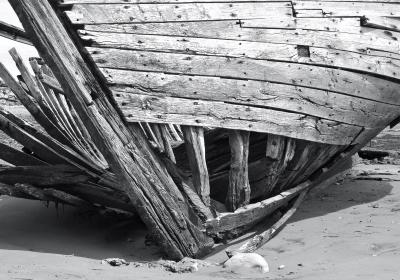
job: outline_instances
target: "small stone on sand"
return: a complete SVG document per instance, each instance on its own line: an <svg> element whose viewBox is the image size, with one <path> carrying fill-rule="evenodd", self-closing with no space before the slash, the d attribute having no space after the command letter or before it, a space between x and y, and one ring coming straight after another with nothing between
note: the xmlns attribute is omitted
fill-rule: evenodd
<svg viewBox="0 0 400 280"><path fill-rule="evenodd" d="M234 255L224 263L223 267L233 272L238 272L250 269L255 269L263 273L269 272L269 267L267 262L261 255L254 253L238 253Z"/></svg>

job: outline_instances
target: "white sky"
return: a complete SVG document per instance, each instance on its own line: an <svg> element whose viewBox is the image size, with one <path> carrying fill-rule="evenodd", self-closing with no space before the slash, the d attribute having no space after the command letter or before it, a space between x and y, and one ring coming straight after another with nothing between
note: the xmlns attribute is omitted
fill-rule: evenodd
<svg viewBox="0 0 400 280"><path fill-rule="evenodd" d="M37 57L38 55L34 47L14 41L5 38L0 36L0 60L8 69L11 73L15 75L19 74L19 73L11 57L8 52L11 48L15 47L27 64L29 57ZM0 0L0 21L6 22L15 25L15 26L22 27L19 21L17 16L10 5L9 6L8 0Z"/></svg>

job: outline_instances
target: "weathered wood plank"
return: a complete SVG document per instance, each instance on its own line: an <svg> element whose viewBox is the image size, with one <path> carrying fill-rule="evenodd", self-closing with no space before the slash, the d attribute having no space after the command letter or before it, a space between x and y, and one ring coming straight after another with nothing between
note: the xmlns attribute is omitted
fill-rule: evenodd
<svg viewBox="0 0 400 280"><path fill-rule="evenodd" d="M207 233L210 235L216 235L227 232L231 230L250 225L253 225L260 221L300 193L309 187L311 183L307 181L298 186L283 192L275 196L256 203L251 204L244 207L239 208L234 212L221 213L217 218L207 220L206 225Z"/></svg>
<svg viewBox="0 0 400 280"><path fill-rule="evenodd" d="M316 30L306 29L298 29L294 30L286 29L250 28L243 28L248 20L241 20L237 21L214 21L192 22L171 22L138 24L98 25L87 25L84 27L86 31L93 31L117 33L146 34L206 38L237 40L244 41L273 43L297 45L303 45L322 48L349 51L364 54L370 50L378 50L390 52L390 54L399 52L400 46L399 41L385 33L379 33L379 30L361 26L357 32L350 33L347 31L340 32L332 31L320 31L316 26ZM255 19L251 21L259 21Z"/></svg>
<svg viewBox="0 0 400 280"><path fill-rule="evenodd" d="M224 38L224 28L235 29L239 32L247 32L242 28L260 28L297 29L345 32L356 34L360 32L361 26L360 17L348 18L343 18L339 17L333 18L306 18L284 17L271 17L267 19L243 19L235 20L213 21L172 22L146 23L116 24L103 24L87 25L83 26L83 30L89 31L108 32L120 33L173 35L188 36L197 34L201 34L205 32L214 33L214 38L220 37ZM248 30L251 33L255 31Z"/></svg>
<svg viewBox="0 0 400 280"><path fill-rule="evenodd" d="M183 201L182 195L162 164L149 146L147 141L138 128L131 126L127 128L108 99L106 94L96 78L91 71L50 4L47 0L9 0L11 4L19 17L26 31L45 60L53 70L56 77L61 84L67 97L79 115L85 122L93 140L110 164L111 168L121 181L121 185L136 208L142 220L155 235L163 248L170 258L180 259L184 256L199 256L205 254L213 245L212 240L206 237L194 223L193 217L189 215L189 210Z"/></svg>
<svg viewBox="0 0 400 280"><path fill-rule="evenodd" d="M217 78L219 77L210 77L179 75L149 72L143 72L109 69L103 69L114 95L123 98L125 94L142 94L162 97L166 96L196 99L220 101L251 106L260 106L268 108L273 108L308 114L326 119L362 126L372 127L381 125L384 118L397 115L398 106L381 103L357 97L342 95L330 92L307 88L307 89L295 86L257 81Z"/></svg>
<svg viewBox="0 0 400 280"><path fill-rule="evenodd" d="M392 104L399 104L400 100L398 93L399 84L394 82L385 80L367 75L336 69L332 69L309 65L304 65L282 62L257 60L242 58L232 58L222 57L179 54L109 49L89 48L90 53L99 67L103 67L132 70L162 72L172 74L184 74L253 80L275 82L338 92L353 96L357 96ZM106 70L103 75L108 76Z"/></svg>
<svg viewBox="0 0 400 280"><path fill-rule="evenodd" d="M241 106L220 102L216 102L166 97L157 97L137 94L125 96L122 98L115 97L123 114L128 122L133 122L144 121L158 123L170 123L194 126L203 126L218 127L251 131L264 132L312 141L340 145L346 145L358 134L361 128L356 126L343 124L300 114L290 113L248 106Z"/></svg>
<svg viewBox="0 0 400 280"><path fill-rule="evenodd" d="M103 5L89 4L73 5L71 11L65 11L72 23L77 24L121 23L150 22L181 21L212 20L260 18L277 17L277 16L288 17L292 15L292 7L290 2L251 2L247 3L201 3L163 4L127 4Z"/></svg>
<svg viewBox="0 0 400 280"><path fill-rule="evenodd" d="M185 142L186 151L188 156L189 162L192 172L192 179L193 185L197 193L200 197L205 205L209 207L210 205L210 190L209 179L206 160L204 138L204 130L202 127L184 126L183 125L182 129Z"/></svg>
<svg viewBox="0 0 400 280"><path fill-rule="evenodd" d="M254 42L235 40L209 39L201 38L184 37L149 35L113 33L101 32L89 32L85 31L80 37L89 41L92 47L124 49L193 54L200 55L209 55L251 58L261 60L269 60L269 59L292 62L304 63L314 65L337 67L343 68L352 71L358 71L382 75L394 78L400 77L399 67L400 62L392 58L379 57L345 51L322 48L307 47L307 54L301 55L298 45L268 43L262 42Z"/></svg>
<svg viewBox="0 0 400 280"><path fill-rule="evenodd" d="M249 144L249 137L250 133L246 131L235 130L230 133L229 137L229 141L231 154L228 191L225 203L226 206L229 211L235 211L237 208L248 205L250 201L250 193L251 193L248 175L248 166Z"/></svg>

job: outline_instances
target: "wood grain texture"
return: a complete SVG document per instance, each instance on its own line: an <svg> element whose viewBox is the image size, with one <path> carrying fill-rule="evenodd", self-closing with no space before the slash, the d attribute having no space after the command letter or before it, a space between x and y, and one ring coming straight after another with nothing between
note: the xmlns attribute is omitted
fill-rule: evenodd
<svg viewBox="0 0 400 280"><path fill-rule="evenodd" d="M71 11L65 11L72 23L79 24L119 23L150 22L179 21L214 20L252 18L267 18L271 16L278 16L286 17L292 15L291 4L288 2L276 2L264 3L266 2L252 3L182 3L173 5L169 4L149 4L99 5L91 4L73 5Z"/></svg>
<svg viewBox="0 0 400 280"><path fill-rule="evenodd" d="M400 104L398 92L400 85L394 82L371 76L338 69L332 69L310 65L305 65L274 61L269 61L241 58L197 55L126 50L91 48L87 48L97 65L102 68L113 68L129 70L162 72L170 74L187 74L249 80L254 80L274 82L333 91L353 96L357 96L392 104ZM107 77L107 71L103 74Z"/></svg>
<svg viewBox="0 0 400 280"><path fill-rule="evenodd" d="M227 194L225 204L229 211L234 211L238 208L249 204L250 200L251 193L248 174L248 165L249 143L249 139L250 133L246 131L235 130L230 132L229 137L229 142L231 154L230 166L229 175L229 182Z"/></svg>
<svg viewBox="0 0 400 280"><path fill-rule="evenodd" d="M295 113L290 113L268 109L246 106L242 106L221 102L183 99L179 98L163 97L156 97L144 95L129 95L122 98L116 96L115 98L125 118L129 122L133 122L144 121L158 123L170 123L194 126L201 126L220 127L230 129L238 129L250 131L267 132L285 136L317 142L339 145L346 145L361 131L362 127L354 126Z"/></svg>
<svg viewBox="0 0 400 280"><path fill-rule="evenodd" d="M231 79L212 77L167 74L161 73L108 69L103 69L110 87L116 97L123 97L132 94L141 94L162 97L166 96L192 99L211 100L243 105L272 108L311 115L322 118L345 123L369 127L381 126L384 118L397 115L398 106L386 104L356 97L339 94L332 92L296 86L258 81Z"/></svg>
<svg viewBox="0 0 400 280"><path fill-rule="evenodd" d="M81 38L90 42L90 46L94 47L124 49L165 52L174 53L182 53L214 56L251 58L259 60L276 60L342 68L354 71L372 73L394 78L400 77L399 68L400 62L392 58L380 57L362 54L358 54L347 50L336 50L328 48L321 48L309 47L309 52L308 56L299 55L298 45L248 41L219 39L171 36L132 34L111 33L105 32L90 32L86 31L81 34Z"/></svg>
<svg viewBox="0 0 400 280"><path fill-rule="evenodd" d="M182 129L185 142L186 151L188 156L189 162L192 172L192 180L194 188L206 206L210 207L210 189L208 172L207 167L205 151L204 134L204 127L182 126Z"/></svg>
<svg viewBox="0 0 400 280"><path fill-rule="evenodd" d="M12 0L10 2L20 19L25 29L61 84L72 105L79 115L83 119L94 142L99 148L120 180L123 188L134 205L145 224L155 233L161 246L172 259L180 259L184 256L198 256L204 254L212 245L212 240L206 237L195 224L196 220L190 220L189 210L185 204L182 195L158 158L151 149L139 128L131 126L127 128L108 99L104 90L88 67L77 48L49 3L45 0L26 1Z"/></svg>

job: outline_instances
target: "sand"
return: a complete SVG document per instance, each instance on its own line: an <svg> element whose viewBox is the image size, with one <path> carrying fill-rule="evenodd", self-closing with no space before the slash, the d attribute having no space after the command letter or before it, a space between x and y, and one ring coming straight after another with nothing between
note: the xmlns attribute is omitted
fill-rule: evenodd
<svg viewBox="0 0 400 280"><path fill-rule="evenodd" d="M347 177L344 181L313 192L283 230L277 236L258 251L269 263L271 273L265 274L232 273L218 266L205 267L194 273L177 274L166 271L161 267L148 265L148 262L154 262L161 259L162 255L156 246L146 242L146 230L140 222L134 222L127 226L115 226L109 218L104 218L92 213L82 213L75 209L67 207L56 210L52 204L48 209L43 203L5 197L0 197L0 279L172 279L354 279L400 279L400 181L400 166L379 164L373 165L360 164L353 169L357 172L391 173L396 175L383 175L391 181L356 180ZM132 263L128 266L112 267L107 264L101 264L101 259L109 257L121 257ZM211 263L220 263L227 259L223 246L204 259Z"/></svg>

